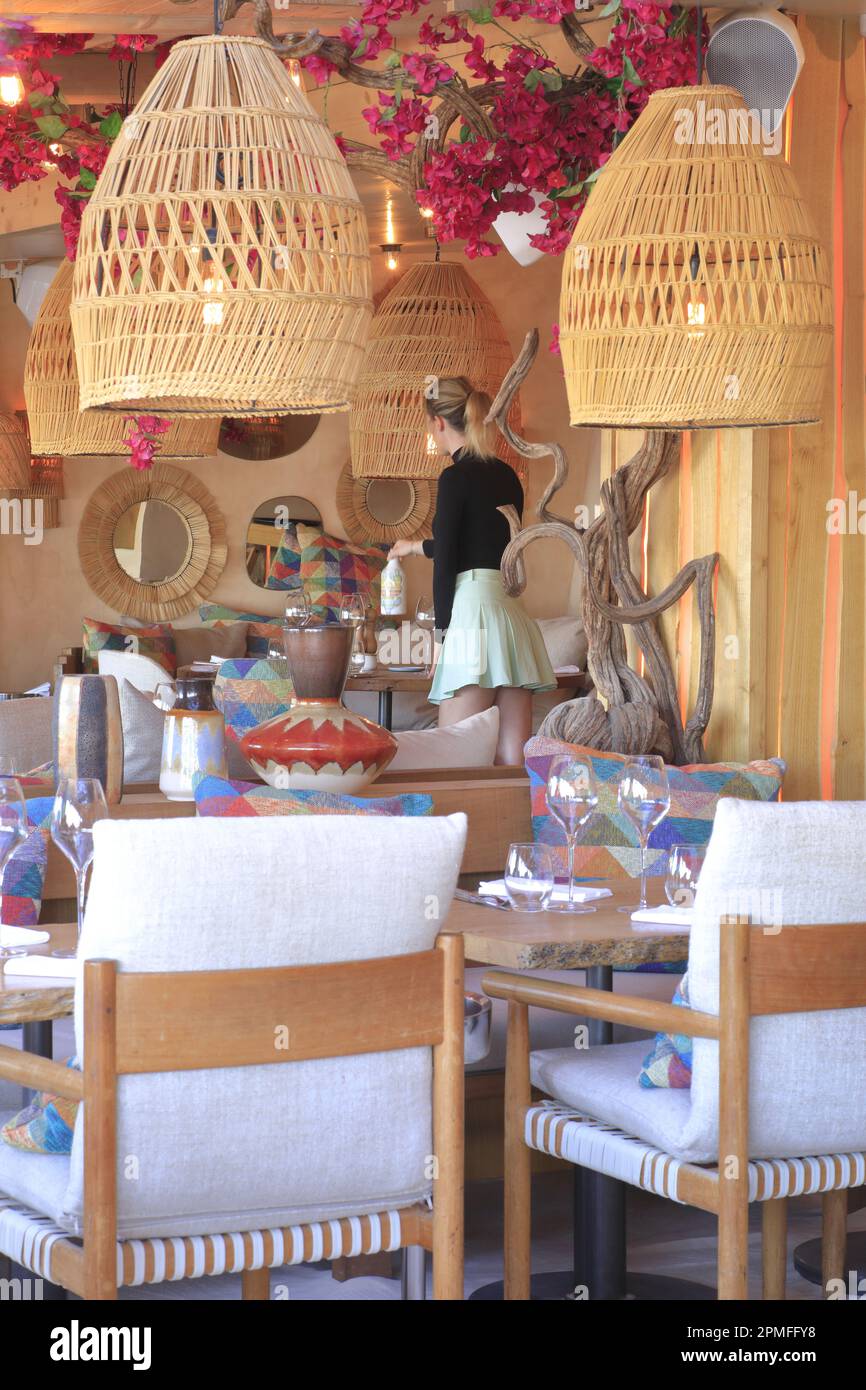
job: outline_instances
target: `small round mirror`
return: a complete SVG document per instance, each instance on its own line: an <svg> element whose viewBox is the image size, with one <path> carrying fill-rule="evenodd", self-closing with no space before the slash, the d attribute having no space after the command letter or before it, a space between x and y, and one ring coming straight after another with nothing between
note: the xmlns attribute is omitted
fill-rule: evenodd
<svg viewBox="0 0 866 1390"><path fill-rule="evenodd" d="M290 523L321 524L321 514L312 502L299 496L283 496L272 498L258 506L250 521L247 532L246 565L249 578L257 585L264 588L283 532Z"/></svg>
<svg viewBox="0 0 866 1390"><path fill-rule="evenodd" d="M133 504L122 513L116 522L113 535L113 548L118 563L128 576L141 584L158 584L174 579L186 568L191 558L193 542L190 526L181 512L169 503L158 499L148 499Z"/></svg>

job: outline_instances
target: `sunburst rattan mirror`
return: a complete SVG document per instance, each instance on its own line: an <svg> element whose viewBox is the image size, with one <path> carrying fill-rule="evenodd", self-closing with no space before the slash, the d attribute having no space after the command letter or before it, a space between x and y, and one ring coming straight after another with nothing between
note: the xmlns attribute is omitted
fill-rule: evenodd
<svg viewBox="0 0 866 1390"><path fill-rule="evenodd" d="M359 542L374 541L393 542L401 538L416 539L428 537L432 534L432 521L436 505L437 483L433 479L386 477L357 478L352 475L351 466L348 462L342 470L338 483L336 500L340 517L348 539Z"/></svg>
<svg viewBox="0 0 866 1390"><path fill-rule="evenodd" d="M93 494L85 508L78 535L79 556L86 580L95 594L117 611L147 621L164 621L184 615L210 595L224 567L227 553L225 522L211 494L195 476L169 465L156 463L151 470L140 472L128 467L110 476Z"/></svg>

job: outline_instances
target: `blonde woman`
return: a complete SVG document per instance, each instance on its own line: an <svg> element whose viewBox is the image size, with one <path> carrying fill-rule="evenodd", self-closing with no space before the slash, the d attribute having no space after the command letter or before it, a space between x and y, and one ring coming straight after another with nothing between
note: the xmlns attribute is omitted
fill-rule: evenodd
<svg viewBox="0 0 866 1390"><path fill-rule="evenodd" d="M496 764L516 765L523 762L523 746L530 735L532 692L556 689L556 680L538 626L504 590L499 566L510 537L508 522L497 508L511 503L521 515L524 501L522 485L513 470L494 454L485 420L491 399L463 378L438 378L435 395L425 401L432 435L441 453L450 454L453 461L440 475L432 539L423 542L397 541L389 555L396 558L421 553L434 561L433 591L437 632L444 634L429 699L439 706L439 727L447 726L497 705L501 714Z"/></svg>

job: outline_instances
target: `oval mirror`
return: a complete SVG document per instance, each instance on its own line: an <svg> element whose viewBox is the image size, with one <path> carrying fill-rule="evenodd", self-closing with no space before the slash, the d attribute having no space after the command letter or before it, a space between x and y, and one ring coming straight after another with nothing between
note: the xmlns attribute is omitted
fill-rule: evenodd
<svg viewBox="0 0 866 1390"><path fill-rule="evenodd" d="M157 584L175 579L188 564L192 553L193 537L189 524L179 509L160 499L148 499L131 504L116 520L113 536L113 548L118 564L129 577L141 584Z"/></svg>
<svg viewBox="0 0 866 1390"><path fill-rule="evenodd" d="M265 587L270 568L284 529L290 522L302 522L308 524L321 524L321 515L317 507L307 499L297 496L286 495L269 499L258 506L251 519L247 530L246 563L248 577L259 587Z"/></svg>
<svg viewBox="0 0 866 1390"><path fill-rule="evenodd" d="M256 419L236 419L229 417L223 419L219 437L219 449L228 456L250 461L268 461L295 453L307 443L312 436L321 418L319 414L298 414L300 415L267 417Z"/></svg>

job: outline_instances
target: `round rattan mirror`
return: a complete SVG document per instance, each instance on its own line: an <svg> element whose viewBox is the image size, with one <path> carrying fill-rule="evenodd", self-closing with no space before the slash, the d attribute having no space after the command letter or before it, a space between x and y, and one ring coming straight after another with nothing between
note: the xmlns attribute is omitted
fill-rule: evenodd
<svg viewBox="0 0 866 1390"><path fill-rule="evenodd" d="M340 476L337 489L337 503L339 514L348 538L358 542L375 541L392 542L402 538L417 539L431 536L436 501L437 483L432 479L393 477L356 478L352 476L350 464L346 464Z"/></svg>
<svg viewBox="0 0 866 1390"><path fill-rule="evenodd" d="M208 490L192 474L159 462L150 470L142 473L128 467L110 476L93 494L85 507L78 535L79 556L85 577L94 593L117 611L147 621L164 621L187 614L210 595L224 567L227 551L224 520Z"/></svg>

